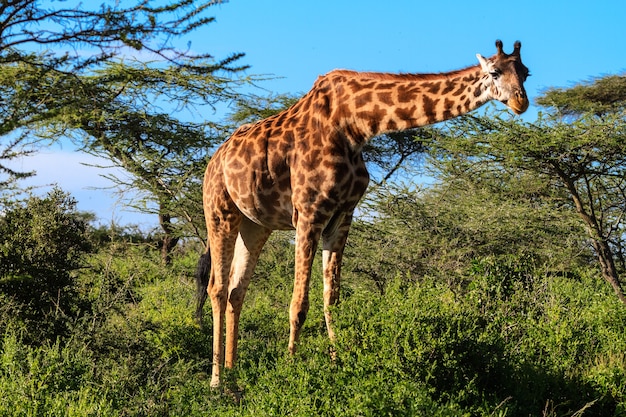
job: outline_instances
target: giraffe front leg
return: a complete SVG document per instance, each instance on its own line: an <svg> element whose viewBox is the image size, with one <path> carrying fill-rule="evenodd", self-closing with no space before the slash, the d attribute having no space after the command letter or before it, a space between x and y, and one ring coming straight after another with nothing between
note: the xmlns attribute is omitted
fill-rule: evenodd
<svg viewBox="0 0 626 417"><path fill-rule="evenodd" d="M339 224L333 223L324 232L322 237L323 241L323 259L324 291L323 295L324 301L324 312L327 329L330 340L333 343L336 337L332 324L332 315L330 307L336 305L339 300L340 292L341 270L344 249L352 219L352 214L347 214L343 218L338 220Z"/></svg>
<svg viewBox="0 0 626 417"><path fill-rule="evenodd" d="M292 356L295 354L300 333L305 321L309 306L309 301L308 296L312 264L319 240L321 232L317 227L312 227L310 223L306 224L300 219L296 231L295 278L292 299L290 306L290 327L289 352Z"/></svg>

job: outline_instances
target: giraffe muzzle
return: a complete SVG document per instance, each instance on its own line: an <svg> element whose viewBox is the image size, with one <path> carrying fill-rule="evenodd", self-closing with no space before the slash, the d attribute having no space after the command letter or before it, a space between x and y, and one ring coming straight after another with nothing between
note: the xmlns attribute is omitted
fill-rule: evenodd
<svg viewBox="0 0 626 417"><path fill-rule="evenodd" d="M514 96L508 100L507 105L515 114L520 115L528 109L529 105L529 101L526 95L522 92L516 92Z"/></svg>

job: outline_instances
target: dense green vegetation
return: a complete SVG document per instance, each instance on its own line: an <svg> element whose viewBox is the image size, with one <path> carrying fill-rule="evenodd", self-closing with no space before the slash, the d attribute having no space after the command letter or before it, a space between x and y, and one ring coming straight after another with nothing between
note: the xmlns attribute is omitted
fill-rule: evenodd
<svg viewBox="0 0 626 417"><path fill-rule="evenodd" d="M137 235L117 229L110 230L110 239L102 239L103 230L88 229L86 240L99 243L84 256L78 266L74 257L33 270L5 271L0 279L3 310L0 343L0 415L25 416L54 415L84 416L277 415L360 415L605 416L626 414L626 319L623 306L600 278L598 268L581 263L562 273L539 262L541 250L533 255L518 249L489 256L484 252L463 263L466 253L454 258L437 242L428 245L433 262L420 270L409 268L411 257L424 253L424 240L395 229L416 230L425 219L406 210L421 206L413 201L418 195L428 201L431 193L395 190L387 196L380 190L381 204L398 210L357 224L351 238L341 302L336 311L338 340L332 348L326 336L322 310L320 264L316 264L311 310L296 358L287 356L288 313L293 267L292 236L288 233L275 233L266 247L247 298L241 325L240 361L219 390L209 388L211 329L199 329L192 319L194 286L191 276L199 250L191 243L178 249L169 267L162 263L157 243L137 243ZM45 222L50 230L59 230L49 214L50 204L59 204L58 222L80 225L85 220L58 191L43 199L34 200L14 210L30 212L34 224ZM380 220L389 226L394 245L377 247L389 255L383 265L359 261L359 253L369 254L373 230L381 229ZM61 292L46 291L46 277L58 276L68 265L72 267ZM5 288L26 288L39 294L25 304L22 294ZM44 243L84 234L68 231L61 235L50 233ZM33 307L38 307L39 321L33 315ZM16 233L6 243L19 239ZM337 351L333 362L330 349Z"/></svg>

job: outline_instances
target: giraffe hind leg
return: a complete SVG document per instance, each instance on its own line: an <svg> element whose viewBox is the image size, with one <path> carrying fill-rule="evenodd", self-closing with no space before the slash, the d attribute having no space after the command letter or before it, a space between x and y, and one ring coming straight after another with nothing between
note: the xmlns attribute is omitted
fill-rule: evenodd
<svg viewBox="0 0 626 417"><path fill-rule="evenodd" d="M235 246L234 254L229 282L228 295L228 302L226 312L225 368L232 368L235 364L237 352L239 320L245 296L260 253L272 230L256 224L244 217L239 229L239 234Z"/></svg>
<svg viewBox="0 0 626 417"><path fill-rule="evenodd" d="M224 326L227 306L229 279L236 241L241 217L232 215L228 220L220 224L209 224L209 243L211 250L211 261L210 276L208 286L208 294L210 298L213 318L213 366L211 382L211 386L216 387L220 384L221 367L224 360Z"/></svg>

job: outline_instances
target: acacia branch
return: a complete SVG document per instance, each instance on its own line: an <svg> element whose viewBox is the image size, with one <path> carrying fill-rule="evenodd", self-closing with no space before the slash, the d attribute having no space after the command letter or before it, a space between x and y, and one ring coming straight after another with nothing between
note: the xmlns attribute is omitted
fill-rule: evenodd
<svg viewBox="0 0 626 417"><path fill-rule="evenodd" d="M25 48L28 44L54 47L61 52L54 54L58 60L74 69L79 69L103 62L126 49L147 51L172 64L195 68L191 62L213 60L210 54L197 54L175 48L171 41L213 21L213 17L203 15L209 7L222 2L217 1L169 0L168 4L158 7L149 7L149 0L136 0L135 4L129 7L121 7L119 1L111 5L102 4L99 8L85 9L85 3L80 3L75 8L47 9L42 8L37 0L16 0L8 2L3 0L0 10L0 56L6 55L17 48ZM228 71L236 71L244 67L232 66L232 63L240 58L242 54L234 55L216 63L216 67ZM96 54L82 55L76 48L83 45L100 51ZM63 46L74 49L73 53L58 49Z"/></svg>

